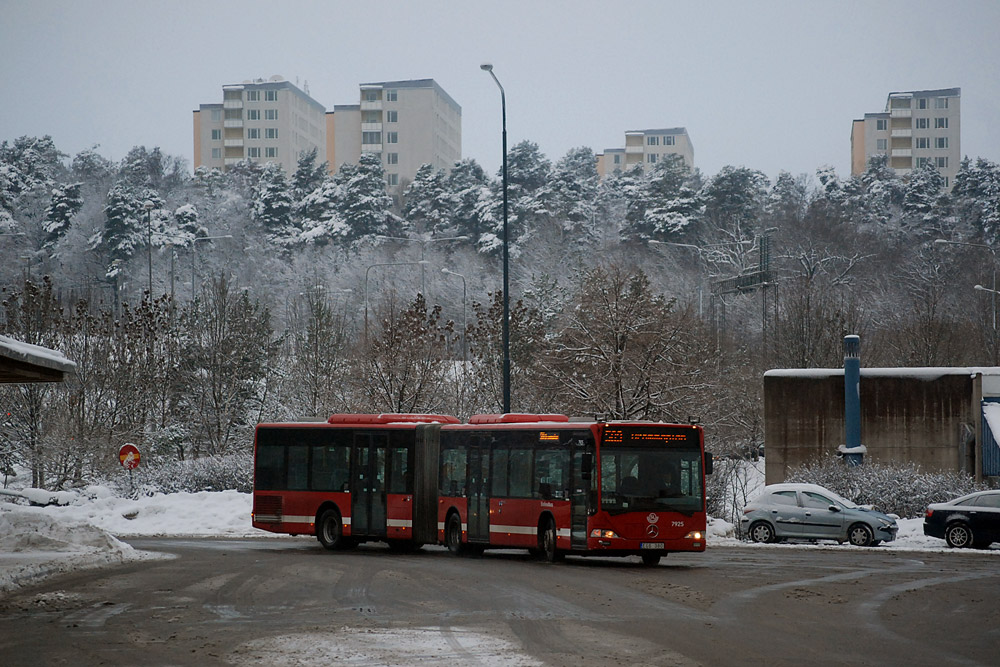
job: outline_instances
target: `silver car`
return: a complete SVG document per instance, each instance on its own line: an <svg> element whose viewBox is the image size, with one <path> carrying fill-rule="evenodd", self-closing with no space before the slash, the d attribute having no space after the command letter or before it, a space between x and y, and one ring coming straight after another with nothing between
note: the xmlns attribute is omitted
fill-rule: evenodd
<svg viewBox="0 0 1000 667"><path fill-rule="evenodd" d="M742 534L755 542L773 542L789 539L815 540L828 539L857 546L873 546L894 540L898 530L895 517L856 504L821 486L813 484L787 483L766 486L761 495L746 505L741 520Z"/></svg>

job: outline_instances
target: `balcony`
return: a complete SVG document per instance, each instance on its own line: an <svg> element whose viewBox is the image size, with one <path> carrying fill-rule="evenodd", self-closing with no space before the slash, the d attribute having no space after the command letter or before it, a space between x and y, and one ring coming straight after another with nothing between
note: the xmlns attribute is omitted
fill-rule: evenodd
<svg viewBox="0 0 1000 667"><path fill-rule="evenodd" d="M224 140L224 147L241 147L244 145L244 141L241 137L240 139L228 139Z"/></svg>
<svg viewBox="0 0 1000 667"><path fill-rule="evenodd" d="M895 138L899 137L901 138L912 137L912 129L893 129L891 133L891 137Z"/></svg>
<svg viewBox="0 0 1000 667"><path fill-rule="evenodd" d="M382 152L383 144L379 143L377 144L362 144L361 149L362 153L378 153Z"/></svg>
<svg viewBox="0 0 1000 667"><path fill-rule="evenodd" d="M644 153L644 145L631 146L627 145L625 148L625 154L640 154Z"/></svg>
<svg viewBox="0 0 1000 667"><path fill-rule="evenodd" d="M224 161L225 166L231 166L240 163L244 158L227 157Z"/></svg>
<svg viewBox="0 0 1000 667"><path fill-rule="evenodd" d="M898 109L891 109L891 117L896 118L907 118L912 117L912 110L908 108L902 108Z"/></svg>
<svg viewBox="0 0 1000 667"><path fill-rule="evenodd" d="M243 103L242 99L228 99L224 101L224 109L243 109Z"/></svg>
<svg viewBox="0 0 1000 667"><path fill-rule="evenodd" d="M224 121L224 128L242 128L244 123L242 119L230 119Z"/></svg>
<svg viewBox="0 0 1000 667"><path fill-rule="evenodd" d="M376 100L374 101L361 101L360 106L361 111L380 111L382 108L382 100Z"/></svg>
<svg viewBox="0 0 1000 667"><path fill-rule="evenodd" d="M361 128L362 132L382 132L382 123L378 123L362 123Z"/></svg>
<svg viewBox="0 0 1000 667"><path fill-rule="evenodd" d="M897 149L893 148L891 152L891 156L895 158L898 157L904 157L908 158L912 156L912 149Z"/></svg>

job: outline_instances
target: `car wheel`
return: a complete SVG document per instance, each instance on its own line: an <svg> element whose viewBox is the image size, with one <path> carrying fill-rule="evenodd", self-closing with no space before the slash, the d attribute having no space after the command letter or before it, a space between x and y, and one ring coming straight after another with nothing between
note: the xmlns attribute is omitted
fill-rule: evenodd
<svg viewBox="0 0 1000 667"><path fill-rule="evenodd" d="M751 525L748 533L752 541L760 543L771 543L776 541L775 531L771 525L765 521L758 521Z"/></svg>
<svg viewBox="0 0 1000 667"><path fill-rule="evenodd" d="M334 509L328 509L321 514L316 531L317 538L324 548L331 550L341 549L345 547L345 540L342 534L342 523L339 515Z"/></svg>
<svg viewBox="0 0 1000 667"><path fill-rule="evenodd" d="M868 526L864 524L858 523L851 526L848 531L848 540L851 545L865 547L874 545L874 537L872 529Z"/></svg>
<svg viewBox="0 0 1000 667"><path fill-rule="evenodd" d="M446 528L445 540L448 550L454 555L461 555L465 550L465 546L462 542L462 532L460 516L456 513L454 513L449 516Z"/></svg>
<svg viewBox="0 0 1000 667"><path fill-rule="evenodd" d="M951 524L947 527L945 535L946 542L949 547L958 548L966 548L971 547L974 543L973 534L970 527L966 524L961 522Z"/></svg>

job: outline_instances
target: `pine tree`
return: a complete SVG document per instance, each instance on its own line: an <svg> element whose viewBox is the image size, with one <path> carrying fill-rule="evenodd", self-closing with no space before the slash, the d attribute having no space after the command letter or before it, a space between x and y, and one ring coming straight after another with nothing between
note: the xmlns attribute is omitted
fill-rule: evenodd
<svg viewBox="0 0 1000 667"><path fill-rule="evenodd" d="M254 193L252 208L252 215L262 226L269 240L279 246L289 246L298 240L299 231L292 222L292 196L284 173L280 165L268 162L263 168Z"/></svg>
<svg viewBox="0 0 1000 667"><path fill-rule="evenodd" d="M81 210L83 203L81 192L82 183L78 182L61 187L53 188L52 193L52 201L47 209L43 228L46 233L44 247L51 247L68 231L73 217Z"/></svg>
<svg viewBox="0 0 1000 667"><path fill-rule="evenodd" d="M450 225L448 220L451 208L446 187L446 180L442 171L436 169L430 164L423 164L418 170L414 178L404 193L403 215L409 227L419 232L445 229Z"/></svg>
<svg viewBox="0 0 1000 667"><path fill-rule="evenodd" d="M339 180L344 187L343 196L340 200L340 215L349 228L347 240L353 244L367 237L381 235L393 235L398 219L391 213L392 199L386 192L385 176L380 157L372 153L366 153L361 156L357 165L348 169L342 169Z"/></svg>

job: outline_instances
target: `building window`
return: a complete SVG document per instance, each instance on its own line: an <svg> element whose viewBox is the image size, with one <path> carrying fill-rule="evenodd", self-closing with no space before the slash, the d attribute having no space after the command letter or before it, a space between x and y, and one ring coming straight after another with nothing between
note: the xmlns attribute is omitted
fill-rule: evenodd
<svg viewBox="0 0 1000 667"><path fill-rule="evenodd" d="M929 129L929 118L916 118L916 129Z"/></svg>
<svg viewBox="0 0 1000 667"><path fill-rule="evenodd" d="M221 130L217 129L213 129L212 131L211 129L211 139L214 141L220 140L222 139L222 135Z"/></svg>
<svg viewBox="0 0 1000 667"><path fill-rule="evenodd" d="M247 109L247 120L255 121L260 119L260 110L256 109Z"/></svg>
<svg viewBox="0 0 1000 667"><path fill-rule="evenodd" d="M394 123L398 122L398 112L394 110L386 110L386 123Z"/></svg>
<svg viewBox="0 0 1000 667"><path fill-rule="evenodd" d="M916 149L930 149L930 138L926 137L917 137L916 140ZM879 141L884 141L883 139Z"/></svg>
<svg viewBox="0 0 1000 667"><path fill-rule="evenodd" d="M212 121L217 121L221 120L221 109L211 109L210 116Z"/></svg>
<svg viewBox="0 0 1000 667"><path fill-rule="evenodd" d="M933 120L935 120L934 125L935 129L944 129L948 128L948 117L938 117Z"/></svg>
<svg viewBox="0 0 1000 667"><path fill-rule="evenodd" d="M394 165L398 164L398 153L391 152L386 154L386 164Z"/></svg>
<svg viewBox="0 0 1000 667"><path fill-rule="evenodd" d="M220 148L212 148L211 151L211 157L214 159L221 159L222 155L222 149Z"/></svg>
<svg viewBox="0 0 1000 667"><path fill-rule="evenodd" d="M247 128L247 139L260 139L260 128Z"/></svg>
<svg viewBox="0 0 1000 667"><path fill-rule="evenodd" d="M948 109L948 98L940 97L935 99L935 108L940 109Z"/></svg>
<svg viewBox="0 0 1000 667"><path fill-rule="evenodd" d="M249 147L247 150L247 154L248 158L260 158L260 147Z"/></svg>
<svg viewBox="0 0 1000 667"><path fill-rule="evenodd" d="M386 90L385 94L386 98L386 101L391 102L397 102L397 90L393 89L389 89L391 90Z"/></svg>
<svg viewBox="0 0 1000 667"><path fill-rule="evenodd" d="M657 136L648 136L647 139L647 145L651 146L655 146L659 145L659 137Z"/></svg>
<svg viewBox="0 0 1000 667"><path fill-rule="evenodd" d="M246 101L259 101L260 97L259 96L259 90L250 90L246 92Z"/></svg>
<svg viewBox="0 0 1000 667"><path fill-rule="evenodd" d="M277 158L277 147L265 147L265 158Z"/></svg>
<svg viewBox="0 0 1000 667"><path fill-rule="evenodd" d="M948 137L937 137L934 141L936 149L948 149Z"/></svg>
<svg viewBox="0 0 1000 667"><path fill-rule="evenodd" d="M382 141L380 132L362 132L362 144L380 144Z"/></svg>
<svg viewBox="0 0 1000 667"><path fill-rule="evenodd" d="M917 109L926 109L928 108L927 103L928 102L927 98L918 98L917 101Z"/></svg>
<svg viewBox="0 0 1000 667"><path fill-rule="evenodd" d="M927 157L916 157L916 168L920 168L926 165L931 159Z"/></svg>
<svg viewBox="0 0 1000 667"><path fill-rule="evenodd" d="M876 131L883 131L887 130L887 119L876 119Z"/></svg>
<svg viewBox="0 0 1000 667"><path fill-rule="evenodd" d="M939 168L948 168L948 157L935 157L935 165Z"/></svg>
<svg viewBox="0 0 1000 667"><path fill-rule="evenodd" d="M647 162L651 164L656 164L658 155L654 153L655 154L651 154L647 155Z"/></svg>
<svg viewBox="0 0 1000 667"><path fill-rule="evenodd" d="M671 146L675 145L675 141L676 137L673 135L667 135L663 137L663 146Z"/></svg>
<svg viewBox="0 0 1000 667"><path fill-rule="evenodd" d="M388 173L387 176L387 184L390 186L398 186L399 182L399 175L395 173Z"/></svg>
<svg viewBox="0 0 1000 667"><path fill-rule="evenodd" d="M398 143L398 132L386 132L386 143L393 144Z"/></svg>
<svg viewBox="0 0 1000 667"><path fill-rule="evenodd" d="M277 90L266 90L265 93L265 101L277 101L278 97L277 96Z"/></svg>
<svg viewBox="0 0 1000 667"><path fill-rule="evenodd" d="M887 139L876 139L876 149L880 151L887 150Z"/></svg>
<svg viewBox="0 0 1000 667"><path fill-rule="evenodd" d="M621 162L621 156L617 154L615 155L614 156L614 163L616 164L620 164Z"/></svg>
<svg viewBox="0 0 1000 667"><path fill-rule="evenodd" d="M369 102L373 102L378 101L378 95L377 91L373 90L367 90L369 91L364 91L363 96L363 101Z"/></svg>
<svg viewBox="0 0 1000 667"><path fill-rule="evenodd" d="M265 120L278 120L278 109L266 109L265 112Z"/></svg>
<svg viewBox="0 0 1000 667"><path fill-rule="evenodd" d="M278 139L278 128L265 128L265 139Z"/></svg>

